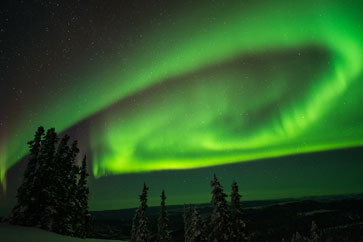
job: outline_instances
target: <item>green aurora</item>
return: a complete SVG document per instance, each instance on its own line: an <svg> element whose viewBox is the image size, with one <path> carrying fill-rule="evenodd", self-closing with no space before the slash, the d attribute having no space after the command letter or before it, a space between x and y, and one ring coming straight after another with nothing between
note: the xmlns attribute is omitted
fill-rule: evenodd
<svg viewBox="0 0 363 242"><path fill-rule="evenodd" d="M363 116L362 112L363 76L363 2L359 1L308 1L268 1L263 4L256 2L225 4L185 6L169 17L161 16L158 21L142 25L142 37L132 43L125 44L128 50L112 62L91 70L83 65L72 77L75 81L53 96L51 100L46 100L44 95L40 95L28 104L33 112L20 112L22 117L11 124L11 128L1 134L0 145L0 160L1 182L5 184L4 173L27 153L26 141L33 135L36 126L56 127L58 131L63 131L95 114L97 118L89 128L90 148L94 177L100 177L106 174L117 174L170 169L187 169L338 148L360 146L363 141ZM46 101L47 109L42 105Z"/></svg>

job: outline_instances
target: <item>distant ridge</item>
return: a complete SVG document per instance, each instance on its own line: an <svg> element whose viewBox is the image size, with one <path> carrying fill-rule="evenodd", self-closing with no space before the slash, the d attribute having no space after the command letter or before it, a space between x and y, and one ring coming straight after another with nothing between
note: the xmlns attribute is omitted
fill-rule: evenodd
<svg viewBox="0 0 363 242"><path fill-rule="evenodd" d="M363 193L359 193L357 194L328 195L322 196L306 196L299 198L285 198L281 199L259 200L243 201L241 204L244 209L251 208L266 207L268 206L285 204L297 202L310 201L325 202L332 201L336 201L350 199L363 199ZM91 213L97 220L101 220L105 219L110 220L119 220L121 216L125 220L133 218L134 213L136 208L125 208L127 209L105 210L95 211L91 211ZM167 205L166 208L170 214L182 212L185 204L181 204L179 205ZM196 207L202 212L200 213L206 212L211 210L212 206L210 203L202 203L198 204L191 204ZM154 214L158 214L160 206L150 206L147 211L150 215ZM187 206L190 204L186 204Z"/></svg>

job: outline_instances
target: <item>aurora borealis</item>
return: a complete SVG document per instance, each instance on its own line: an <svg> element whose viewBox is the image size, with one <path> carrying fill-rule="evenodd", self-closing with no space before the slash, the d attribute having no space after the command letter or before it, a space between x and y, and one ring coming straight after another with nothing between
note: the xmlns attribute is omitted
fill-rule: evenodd
<svg viewBox="0 0 363 242"><path fill-rule="evenodd" d="M54 127L59 131L71 131L80 142L82 151L88 155L94 177L101 178L105 176L165 170L197 168L336 149L361 146L363 141L363 16L363 3L359 1L309 1L212 1L200 2L186 1L170 3L166 1L138 3L111 1L105 4L94 1L75 3L36 1L32 3L12 2L2 11L3 33L1 89L0 134L0 161L1 183L5 185L5 173L27 154L26 143L39 125Z"/></svg>

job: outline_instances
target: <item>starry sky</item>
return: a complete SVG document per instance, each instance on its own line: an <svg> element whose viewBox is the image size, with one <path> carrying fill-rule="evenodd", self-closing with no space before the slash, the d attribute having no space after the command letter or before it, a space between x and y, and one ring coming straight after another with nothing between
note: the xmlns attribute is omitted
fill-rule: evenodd
<svg viewBox="0 0 363 242"><path fill-rule="evenodd" d="M0 37L0 175L2 187L1 202L11 201L16 186L19 182L26 158L28 141L38 126L53 127L61 134L67 133L79 141L81 151L89 157L91 200L91 209L134 207L143 181L150 183L151 203L156 204L159 191L164 187L170 190L170 203L208 202L209 198L209 181L215 171L228 189L232 178L241 182L247 200L363 192L363 179L358 171L363 169L363 114L362 110L363 100L363 4L359 1L243 1L59 1L55 0L11 1L1 2Z"/></svg>

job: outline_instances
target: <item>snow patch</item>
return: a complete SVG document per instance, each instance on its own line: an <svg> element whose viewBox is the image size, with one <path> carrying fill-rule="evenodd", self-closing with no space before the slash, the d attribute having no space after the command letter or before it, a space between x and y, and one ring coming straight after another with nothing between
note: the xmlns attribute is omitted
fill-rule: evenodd
<svg viewBox="0 0 363 242"><path fill-rule="evenodd" d="M23 241L32 242L46 241L57 242L123 242L119 240L113 240L91 239L83 239L65 236L50 232L40 229L31 227L27 227L17 226L5 224L0 224L0 229L1 241L12 242L25 242Z"/></svg>

